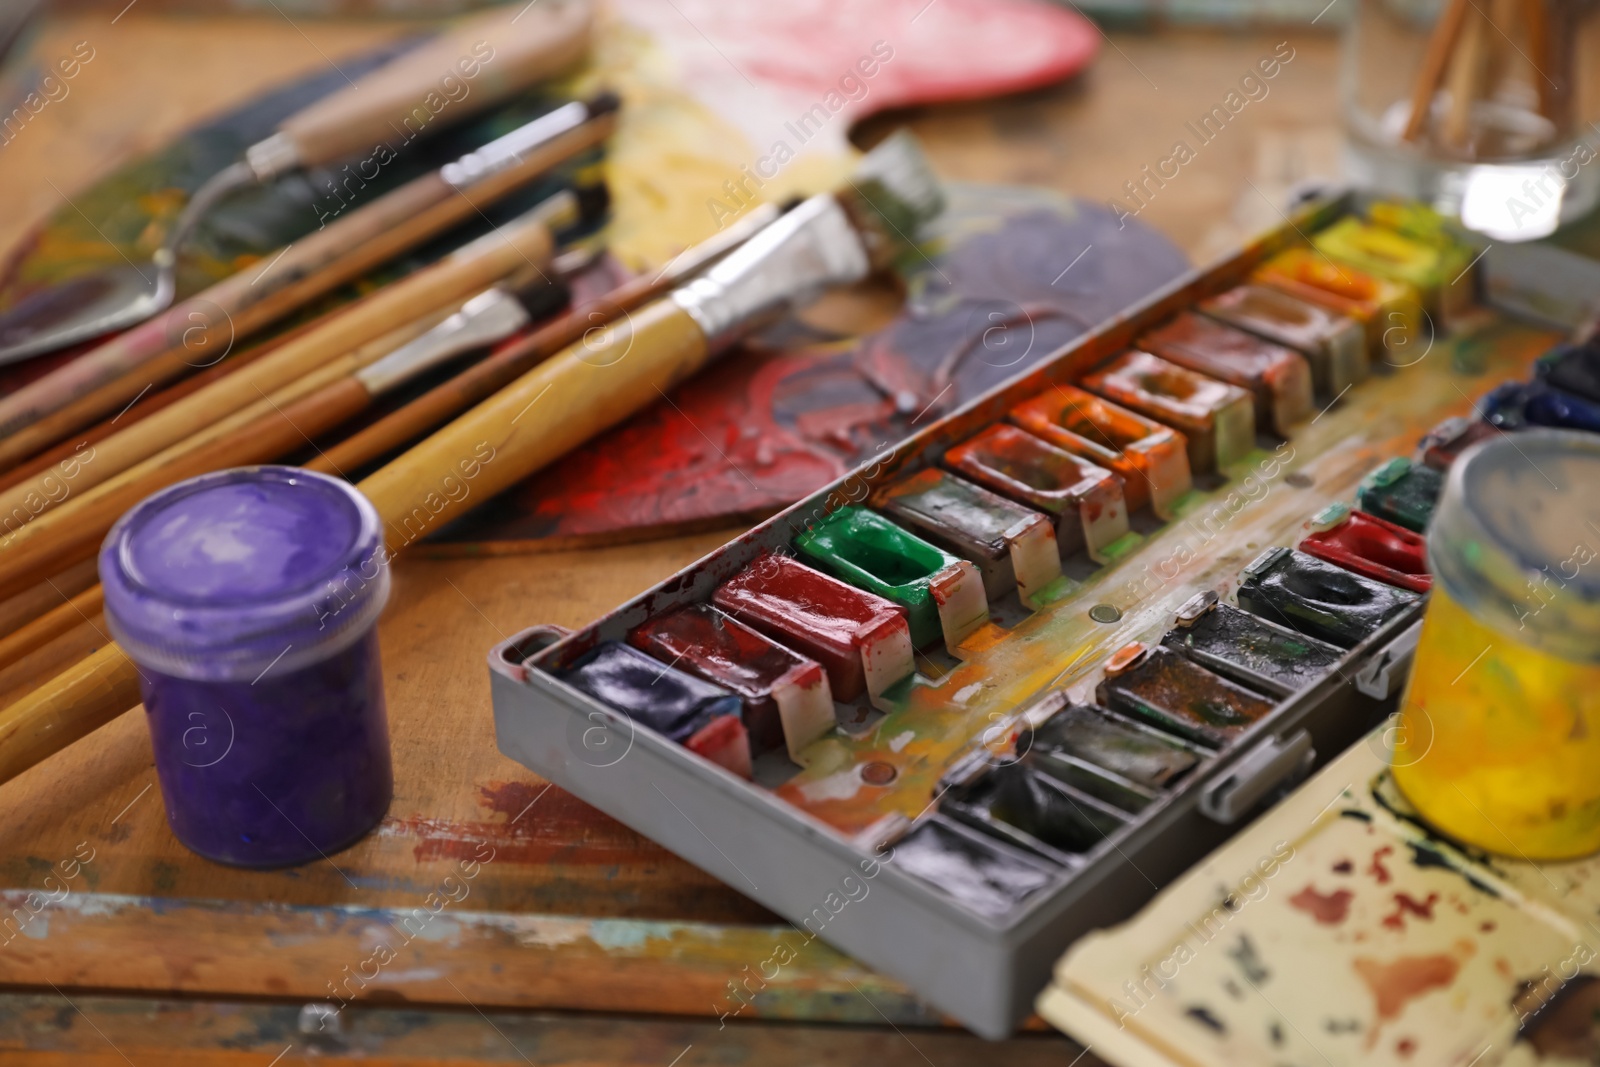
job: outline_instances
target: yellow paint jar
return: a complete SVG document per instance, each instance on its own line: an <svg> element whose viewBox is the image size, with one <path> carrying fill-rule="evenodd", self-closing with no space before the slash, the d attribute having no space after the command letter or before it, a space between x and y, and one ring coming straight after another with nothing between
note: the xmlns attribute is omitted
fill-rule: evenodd
<svg viewBox="0 0 1600 1067"><path fill-rule="evenodd" d="M1435 578L1398 724L1393 762L1393 777L1409 800L1433 827L1469 845L1526 860L1570 859L1600 851L1600 436L1562 431L1532 431L1490 440L1464 453L1453 466L1428 532L1428 557Z"/></svg>

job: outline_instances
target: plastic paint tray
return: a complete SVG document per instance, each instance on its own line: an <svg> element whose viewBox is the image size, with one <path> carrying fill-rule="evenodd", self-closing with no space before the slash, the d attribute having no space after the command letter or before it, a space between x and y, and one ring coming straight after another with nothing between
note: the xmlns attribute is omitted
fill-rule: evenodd
<svg viewBox="0 0 1600 1067"><path fill-rule="evenodd" d="M1040 700L1090 700L1104 659L1133 639L1156 645L1178 606L1206 588L1226 595L1261 548L1296 543L1308 518L1332 500L1351 499L1362 476L1381 460L1411 449L1427 428L1466 405L1461 396L1524 370L1556 337L1513 323L1498 323L1497 347L1511 354L1465 387L1442 340L1434 359L1374 376L1285 443L1267 442L1185 503L1177 521L1141 526L1112 563L1090 571L1067 569L1078 588L1031 617L1071 640L1020 652L1003 640L990 651L985 686L957 686L974 664L949 658L917 668L926 698L969 727L953 740L918 736L902 753L896 788L830 801L840 776L769 788L738 778L545 673L661 613L702 601L764 551L785 551L809 521L937 462L945 449L999 420L1016 404L1058 383L1072 382L1170 316L1245 280L1256 264L1358 207L1354 193L1308 205L1288 225L1208 268L1197 270L1074 342L1023 375L920 430L886 456L808 497L576 633L535 626L495 648L489 661L500 751L857 959L904 982L928 1002L987 1037L1002 1038L1029 1013L1062 950L1085 933L1123 920L1317 765L1349 747L1392 709L1422 602L1345 654L1335 672L1289 698L1092 847L1048 872L1046 885L1000 916L982 914L897 866L892 851L910 821L930 819L950 774L972 759L981 733L1016 728ZM900 737L894 711L858 735L820 741L854 753L856 772L869 749ZM1008 628L1031 625L1014 595L990 605L996 622ZM1185 563L1170 580L1155 564L1180 558ZM864 708L840 705L840 716L863 716ZM1396 414L1372 420L1371 404Z"/></svg>

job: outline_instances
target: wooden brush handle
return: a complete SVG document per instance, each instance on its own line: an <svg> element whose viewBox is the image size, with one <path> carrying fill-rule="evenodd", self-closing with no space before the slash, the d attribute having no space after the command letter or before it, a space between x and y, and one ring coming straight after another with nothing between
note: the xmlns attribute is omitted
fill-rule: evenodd
<svg viewBox="0 0 1600 1067"><path fill-rule="evenodd" d="M554 240L542 221L526 219L500 228L449 256L356 302L318 329L281 346L263 358L115 434L96 445L94 460L83 465L68 486L72 494L81 494L215 423L218 419L257 402L350 351L387 334L395 324L415 321L417 317L460 302L526 264L548 265ZM33 519L0 543L2 549L51 514L50 494L40 494L53 473L49 470L0 493L0 516L18 507ZM0 575L6 574L5 559L0 556Z"/></svg>
<svg viewBox="0 0 1600 1067"><path fill-rule="evenodd" d="M8 633L21 628L57 607L64 598L69 598L97 584L96 564L91 560L39 582L22 592L0 602L0 633Z"/></svg>
<svg viewBox="0 0 1600 1067"><path fill-rule="evenodd" d="M458 122L576 64L588 50L592 21L590 5L582 0L543 0L533 4L517 3L472 17L359 79L358 83L320 100L282 122L277 129L294 147L295 163L305 168L361 152L371 152L381 141L396 148L418 134Z"/></svg>
<svg viewBox="0 0 1600 1067"><path fill-rule="evenodd" d="M1441 132L1443 141L1468 155L1473 153L1471 118L1472 105L1481 95L1489 42L1487 16L1476 6L1466 14L1458 45L1451 60L1448 76L1450 104Z"/></svg>
<svg viewBox="0 0 1600 1067"><path fill-rule="evenodd" d="M603 325L657 295L672 284L663 274L645 274L629 279L598 300L586 302L529 335L510 344L320 454L305 465L308 469L344 475L410 442L495 393L554 354L584 337L585 333Z"/></svg>
<svg viewBox="0 0 1600 1067"><path fill-rule="evenodd" d="M592 336L552 357L358 484L385 521L388 546L396 552L598 434L664 397L666 391L704 366L709 357L706 339L694 320L671 300L660 300L613 323L603 336Z"/></svg>
<svg viewBox="0 0 1600 1067"><path fill-rule="evenodd" d="M1411 111L1403 135L1406 141L1415 141L1424 129L1431 112L1433 98L1448 67L1467 14L1471 10L1472 0L1452 0L1436 24L1415 82L1411 104Z"/></svg>
<svg viewBox="0 0 1600 1067"><path fill-rule="evenodd" d="M1533 68L1532 77L1537 93L1539 114L1547 119L1556 120L1555 88L1550 83L1557 75L1551 69L1550 59L1553 53L1550 35L1550 22L1545 0L1521 0L1522 13L1527 29L1528 59Z"/></svg>
<svg viewBox="0 0 1600 1067"><path fill-rule="evenodd" d="M269 256L256 266L220 282L163 315L145 323L0 400L0 466L19 461L126 405L151 387L195 369L202 357L235 338L252 332L376 266L479 213L485 207L563 161L603 141L616 127L616 114L608 112L530 151L515 165L461 191L450 185L437 173L427 174L345 215L291 246L275 265Z"/></svg>
<svg viewBox="0 0 1600 1067"><path fill-rule="evenodd" d="M35 764L139 704L138 671L118 646L110 643L53 678L23 698L0 711L0 783L8 780Z"/></svg>
<svg viewBox="0 0 1600 1067"><path fill-rule="evenodd" d="M6 667L99 614L103 606L102 588L97 584L61 603L56 607L11 633L0 640L0 669Z"/></svg>

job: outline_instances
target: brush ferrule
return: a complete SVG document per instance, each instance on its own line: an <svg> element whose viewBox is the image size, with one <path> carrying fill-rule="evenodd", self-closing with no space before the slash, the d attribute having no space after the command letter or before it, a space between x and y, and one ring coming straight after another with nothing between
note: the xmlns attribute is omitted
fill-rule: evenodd
<svg viewBox="0 0 1600 1067"><path fill-rule="evenodd" d="M590 117L587 103L575 101L555 109L441 168L440 173L445 181L456 188L468 187L520 162L525 154L544 143L583 124Z"/></svg>
<svg viewBox="0 0 1600 1067"><path fill-rule="evenodd" d="M531 315L511 294L494 287L465 302L461 309L427 332L359 371L355 376L372 396L380 395L461 353L497 342L528 324Z"/></svg>
<svg viewBox="0 0 1600 1067"><path fill-rule="evenodd" d="M300 166L300 157L298 148L291 137L280 131L257 143L248 147L245 152L245 160L256 181L263 184L268 183Z"/></svg>
<svg viewBox="0 0 1600 1067"><path fill-rule="evenodd" d="M671 299L695 320L713 350L722 348L796 304L806 302L828 287L853 283L866 277L870 269L867 250L844 210L830 194L812 197L755 235L700 277L672 293Z"/></svg>

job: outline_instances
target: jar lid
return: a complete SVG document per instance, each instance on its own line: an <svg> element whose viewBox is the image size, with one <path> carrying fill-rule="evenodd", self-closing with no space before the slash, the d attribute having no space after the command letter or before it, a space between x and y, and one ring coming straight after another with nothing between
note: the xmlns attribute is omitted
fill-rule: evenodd
<svg viewBox="0 0 1600 1067"><path fill-rule="evenodd" d="M1568 660L1600 662L1600 436L1572 431L1533 429L1486 439L1463 453L1452 466L1427 534L1430 569L1468 611L1508 636Z"/></svg>
<svg viewBox="0 0 1600 1067"><path fill-rule="evenodd" d="M180 482L142 501L118 521L104 541L98 562L107 619L115 638L135 663L161 673L199 680L254 680L265 670L289 671L335 654L363 636L387 602L390 580L379 518L372 504L349 483L293 467L261 466L221 471Z"/></svg>

